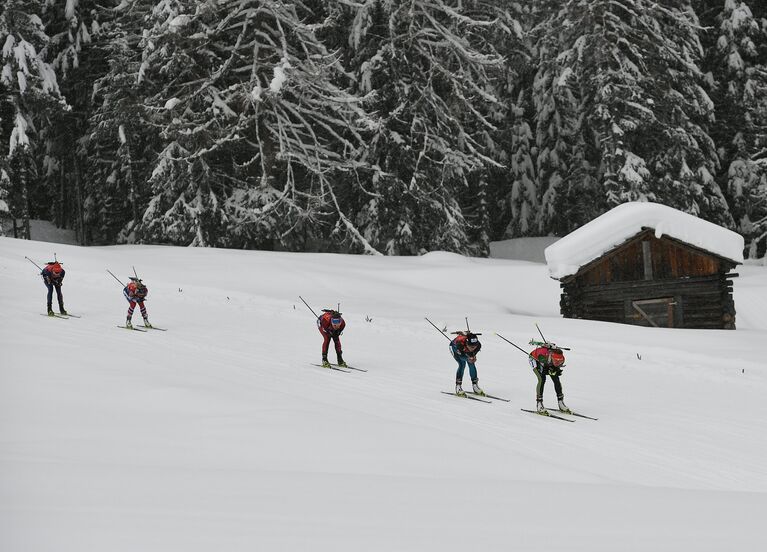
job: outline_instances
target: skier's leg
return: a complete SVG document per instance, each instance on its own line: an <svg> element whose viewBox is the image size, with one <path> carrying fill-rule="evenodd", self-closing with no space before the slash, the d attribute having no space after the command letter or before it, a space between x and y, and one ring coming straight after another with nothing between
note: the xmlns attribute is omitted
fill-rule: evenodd
<svg viewBox="0 0 767 552"><path fill-rule="evenodd" d="M61 314L66 314L63 301L63 294L61 289L61 285L56 285L55 288L57 296L57 298L59 306L59 310Z"/></svg>
<svg viewBox="0 0 767 552"><path fill-rule="evenodd" d="M543 400L543 395L546 378L545 374L542 374L536 367L533 370L537 378L536 393L536 401L539 402Z"/></svg>
<svg viewBox="0 0 767 552"><path fill-rule="evenodd" d="M469 362L468 361L468 365L471 379L472 383L477 383L478 381L478 375L475 363Z"/></svg>
<svg viewBox="0 0 767 552"><path fill-rule="evenodd" d="M145 323L148 323L148 314L145 307L144 302L145 301L139 301L138 304L143 319L144 319Z"/></svg>
<svg viewBox="0 0 767 552"><path fill-rule="evenodd" d="M127 321L130 322L132 318L136 303L135 301L130 301L129 303L129 307L127 313Z"/></svg>
<svg viewBox="0 0 767 552"><path fill-rule="evenodd" d="M345 364L342 355L342 348L340 338L340 336L334 336L332 337L334 344L335 350L337 358L337 364L341 365Z"/></svg>
<svg viewBox="0 0 767 552"><path fill-rule="evenodd" d="M456 384L461 385L462 383L464 372L466 365L466 359L460 356L454 356L454 357L458 364L458 368L456 374Z"/></svg>
<svg viewBox="0 0 767 552"><path fill-rule="evenodd" d="M323 337L322 352L322 357L323 363L327 361L328 348L329 350L330 337L327 333L323 332L320 329L320 333L321 333Z"/></svg>
<svg viewBox="0 0 767 552"><path fill-rule="evenodd" d="M53 286L52 284L46 283L47 291L47 309L49 313L52 311L52 304Z"/></svg>
<svg viewBox="0 0 767 552"><path fill-rule="evenodd" d="M563 398L563 390L562 385L560 379L560 377L556 375L552 375L550 376L554 384L558 400L562 400Z"/></svg>

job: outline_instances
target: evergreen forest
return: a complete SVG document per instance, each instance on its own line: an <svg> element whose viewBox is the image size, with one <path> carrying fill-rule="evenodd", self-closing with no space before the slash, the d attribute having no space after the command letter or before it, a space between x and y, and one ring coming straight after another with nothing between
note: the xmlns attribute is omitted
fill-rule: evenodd
<svg viewBox="0 0 767 552"><path fill-rule="evenodd" d="M744 235L747 258L763 258L767 247L767 0L754 0L36 0L0 1L0 214L5 235L29 237L29 219L43 219L75 231L80 244L150 243L189 246L415 255L436 249L485 256L491 241L528 236L563 236L624 201L655 201L696 215Z"/></svg>

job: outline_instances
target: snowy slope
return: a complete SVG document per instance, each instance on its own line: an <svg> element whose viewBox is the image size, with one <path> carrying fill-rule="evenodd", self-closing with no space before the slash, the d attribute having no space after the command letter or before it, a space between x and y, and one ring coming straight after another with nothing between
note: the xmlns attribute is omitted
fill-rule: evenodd
<svg viewBox="0 0 767 552"><path fill-rule="evenodd" d="M136 246L84 248L0 238L0 468L0 549L4 552L334 550L512 550L655 551L756 549L762 540L760 520L767 507L767 393L763 348L767 332L767 267L742 266L735 287L739 329L735 332L651 329L559 318L558 287L542 264L432 253L415 259ZM523 346L535 336L535 322L556 342L572 348L563 379L568 404L599 419L566 423L520 412L534 405L534 378L523 355L493 335L495 331ZM447 341L424 321L424 317L460 330L464 316L484 335L478 366L484 388L513 402L485 404L442 395L452 388L455 364L447 352ZM346 360L370 372L347 374L318 368L320 337L299 293L317 310L340 302L348 325L343 338ZM153 322L170 330L143 334L120 329L127 305L107 268L126 280L133 264L151 289L147 305ZM45 288L25 255L44 263L54 248L68 272L64 289L68 309L84 317L66 320L43 318Z"/></svg>

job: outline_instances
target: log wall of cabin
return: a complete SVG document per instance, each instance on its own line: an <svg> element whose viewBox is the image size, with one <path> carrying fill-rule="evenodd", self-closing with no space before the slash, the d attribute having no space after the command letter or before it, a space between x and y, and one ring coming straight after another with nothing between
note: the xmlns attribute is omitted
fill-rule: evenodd
<svg viewBox="0 0 767 552"><path fill-rule="evenodd" d="M711 276L678 280L625 282L608 286L591 286L577 287L574 282L563 284L563 291L560 305L563 316L570 318L579 318L611 322L647 325L632 307L632 301L666 298L673 298L675 304L674 308L673 327L684 328L701 328L734 329L735 317L734 303L732 299L732 282L723 273Z"/></svg>
<svg viewBox="0 0 767 552"><path fill-rule="evenodd" d="M562 281L561 313L566 317L645 325L649 325L632 305L632 301L666 298L673 298L673 327L735 329L735 310L732 295L732 275L726 274L734 265L668 238L655 238L653 231L646 231L582 269L580 275Z"/></svg>

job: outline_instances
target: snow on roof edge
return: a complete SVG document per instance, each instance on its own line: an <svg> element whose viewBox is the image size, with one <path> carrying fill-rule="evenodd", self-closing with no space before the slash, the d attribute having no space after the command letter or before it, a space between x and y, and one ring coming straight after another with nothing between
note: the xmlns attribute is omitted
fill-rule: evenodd
<svg viewBox="0 0 767 552"><path fill-rule="evenodd" d="M577 273L581 268L642 231L643 228L654 228L656 239L665 235L725 258L739 264L743 263L744 240L742 236L727 229L694 216L661 204L646 202L628 202L614 208L579 228L545 249L544 253L551 278L560 279Z"/></svg>

